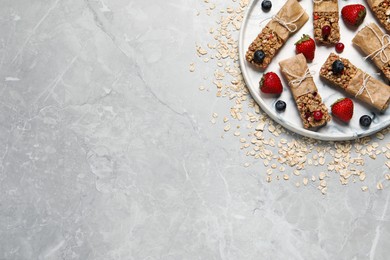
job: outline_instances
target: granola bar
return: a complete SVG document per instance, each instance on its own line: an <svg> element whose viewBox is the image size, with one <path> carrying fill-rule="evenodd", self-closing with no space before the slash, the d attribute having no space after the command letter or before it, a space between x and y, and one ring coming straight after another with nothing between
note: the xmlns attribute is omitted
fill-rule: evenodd
<svg viewBox="0 0 390 260"><path fill-rule="evenodd" d="M306 60L302 53L291 58L281 61L279 65L284 76L288 80L290 88L294 97L303 125L306 129L325 125L326 123L330 121L331 117L328 112L327 107L323 104L322 99L318 92L317 88L314 82L307 65ZM318 116L314 116L316 112Z"/></svg>
<svg viewBox="0 0 390 260"><path fill-rule="evenodd" d="M358 32L352 40L353 43L361 49L363 53L368 56L365 58L371 58L376 66L381 70L388 79L390 79L390 48L389 44L390 40L389 38L384 38L384 33L375 23L371 23Z"/></svg>
<svg viewBox="0 0 390 260"><path fill-rule="evenodd" d="M284 43L282 39L272 30L267 26L266 26L253 42L250 45L246 54L246 60L253 64L255 67L259 68L264 69L268 66L278 50L282 47ZM262 62L260 63L255 62L254 57L255 52L259 50L264 52L265 56Z"/></svg>
<svg viewBox="0 0 390 260"><path fill-rule="evenodd" d="M381 111L386 110L389 105L390 99L390 86L389 86L374 78L352 64L348 59L342 58L335 54L331 53L321 68L319 76L328 81L332 84L345 90L349 94L354 96L363 102ZM335 73L333 64L337 61L341 61L344 67L340 73Z"/></svg>
<svg viewBox="0 0 390 260"><path fill-rule="evenodd" d="M373 13L381 24L382 24L386 31L390 32L390 1L388 0L367 0L369 6Z"/></svg>
<svg viewBox="0 0 390 260"><path fill-rule="evenodd" d="M321 43L328 44L334 44L340 41L340 36L339 19L338 4L338 0L313 0L314 7L313 12L313 20L314 36L315 40ZM326 26L330 26L330 34L325 36L323 35L322 30Z"/></svg>
<svg viewBox="0 0 390 260"><path fill-rule="evenodd" d="M257 37L250 45L246 54L246 60L259 69L265 69L270 63L279 50L285 43L290 36L292 34L300 29L308 20L308 15L298 2L295 0L288 0L275 16L273 16Z"/></svg>

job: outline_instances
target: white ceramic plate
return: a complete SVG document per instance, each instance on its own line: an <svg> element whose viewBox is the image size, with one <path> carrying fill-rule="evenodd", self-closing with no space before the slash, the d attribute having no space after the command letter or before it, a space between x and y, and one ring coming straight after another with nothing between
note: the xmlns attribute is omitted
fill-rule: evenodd
<svg viewBox="0 0 390 260"><path fill-rule="evenodd" d="M244 78L253 97L262 109L274 120L288 129L296 133L309 137L322 140L349 140L354 139L372 134L390 125L390 107L385 113L381 114L354 98L354 115L348 125L337 120L333 119L325 126L315 131L304 129L296 107L296 105L286 81L280 73L278 62L285 59L296 55L294 43L299 40L302 34L309 34L313 39L313 16L312 18L313 7L312 0L301 0L300 3L309 15L309 20L301 29L291 36L275 57L265 72L273 71L277 73L280 77L284 86L283 93L278 97L260 93L259 86L259 82L263 73L251 66L245 59L245 54L248 47L268 21L260 24L261 21L276 14L286 1L272 0L272 9L267 13L262 11L261 6L262 0L253 0L249 6L242 24L239 41L239 46L240 64ZM379 70L371 62L363 60L363 55L357 48L353 46L351 41L357 31L370 22L377 22L368 7L364 1L356 1L366 6L367 10L367 15L362 25L355 29L347 28L340 17L341 42L345 45L344 51L339 55L350 60L356 66L374 77L384 81L385 79L378 74ZM330 111L330 107L333 102L340 98L349 96L342 90L330 85L319 78L319 70L331 52L335 52L334 46L324 46L317 44L316 52L314 61L308 64L311 70L317 71L313 77L320 94L324 102ZM367 114L374 118L371 126L367 129L362 128L359 124L359 120L361 116ZM284 100L287 104L287 108L285 112L281 113L276 112L274 105L277 100ZM341 8L348 4L353 4L349 1L339 1L339 10L341 16Z"/></svg>

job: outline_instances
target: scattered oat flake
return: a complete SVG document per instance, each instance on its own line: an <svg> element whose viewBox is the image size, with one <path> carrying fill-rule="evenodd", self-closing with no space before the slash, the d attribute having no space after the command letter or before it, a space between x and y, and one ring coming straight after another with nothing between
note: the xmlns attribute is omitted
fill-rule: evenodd
<svg viewBox="0 0 390 260"><path fill-rule="evenodd" d="M206 50L200 46L197 46L196 48L198 55L206 55L208 53L207 50Z"/></svg>
<svg viewBox="0 0 390 260"><path fill-rule="evenodd" d="M195 70L195 64L193 63L191 63L189 67L190 72L194 72Z"/></svg>
<svg viewBox="0 0 390 260"><path fill-rule="evenodd" d="M272 134L276 129L274 125L269 125L268 129Z"/></svg>
<svg viewBox="0 0 390 260"><path fill-rule="evenodd" d="M389 169L390 169L390 161L387 161L386 164Z"/></svg>
<svg viewBox="0 0 390 260"><path fill-rule="evenodd" d="M365 192L368 190L368 187L366 186L362 186L361 189L364 193Z"/></svg>
<svg viewBox="0 0 390 260"><path fill-rule="evenodd" d="M299 176L300 174L301 173L297 170L294 170L293 173L294 175Z"/></svg>
<svg viewBox="0 0 390 260"><path fill-rule="evenodd" d="M231 129L230 123L228 126L227 124L224 128L224 131L227 132Z"/></svg>
<svg viewBox="0 0 390 260"><path fill-rule="evenodd" d="M303 178L303 184L306 186L308 183L308 178L304 177L306 178Z"/></svg>
<svg viewBox="0 0 390 260"><path fill-rule="evenodd" d="M379 131L376 135L377 138L381 140L385 139L384 138L384 135L380 132Z"/></svg>
<svg viewBox="0 0 390 260"><path fill-rule="evenodd" d="M249 163L245 163L244 166L245 167L249 167L251 165Z"/></svg>
<svg viewBox="0 0 390 260"><path fill-rule="evenodd" d="M289 176L286 174L284 174L283 177L284 180L289 180Z"/></svg>
<svg viewBox="0 0 390 260"><path fill-rule="evenodd" d="M200 86L199 89L201 91L205 90L205 87L204 86Z"/></svg>
<svg viewBox="0 0 390 260"><path fill-rule="evenodd" d="M376 186L377 189L379 190L383 190L383 184L380 182L378 182Z"/></svg>

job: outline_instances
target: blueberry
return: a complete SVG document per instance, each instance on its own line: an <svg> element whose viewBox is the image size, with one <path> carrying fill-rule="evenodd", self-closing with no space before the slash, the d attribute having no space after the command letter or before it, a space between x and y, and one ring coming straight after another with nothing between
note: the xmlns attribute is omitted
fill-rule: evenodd
<svg viewBox="0 0 390 260"><path fill-rule="evenodd" d="M254 54L254 61L257 63L262 63L265 57L265 53L261 50L257 50Z"/></svg>
<svg viewBox="0 0 390 260"><path fill-rule="evenodd" d="M332 70L334 74L340 74L344 69L344 64L341 62L343 61L337 60L333 62L332 66Z"/></svg>
<svg viewBox="0 0 390 260"><path fill-rule="evenodd" d="M280 100L279 100L275 103L275 107L278 112L281 112L285 110L286 108L286 103L284 101Z"/></svg>
<svg viewBox="0 0 390 260"><path fill-rule="evenodd" d="M265 11L269 11L272 7L272 2L269 0L264 0L261 5L263 10Z"/></svg>
<svg viewBox="0 0 390 260"><path fill-rule="evenodd" d="M359 122L361 126L365 127L369 127L372 121L371 117L367 115L363 115L360 119Z"/></svg>

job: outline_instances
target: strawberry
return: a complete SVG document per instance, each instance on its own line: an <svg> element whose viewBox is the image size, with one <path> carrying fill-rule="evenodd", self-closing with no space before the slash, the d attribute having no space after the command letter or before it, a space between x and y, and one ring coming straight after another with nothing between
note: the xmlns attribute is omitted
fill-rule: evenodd
<svg viewBox="0 0 390 260"><path fill-rule="evenodd" d="M353 115L354 104L353 103L351 99L347 98L343 98L338 100L331 106L332 114L344 122L349 122Z"/></svg>
<svg viewBox="0 0 390 260"><path fill-rule="evenodd" d="M348 5L343 7L341 12L344 22L350 25L357 26L359 26L363 21L366 15L366 9L363 5L359 4L351 4L353 5Z"/></svg>
<svg viewBox="0 0 390 260"><path fill-rule="evenodd" d="M316 46L314 40L309 36L305 34L301 37L301 39L295 43L296 49L296 53L302 53L308 61L312 61L314 59Z"/></svg>
<svg viewBox="0 0 390 260"><path fill-rule="evenodd" d="M279 77L276 73L272 72L267 72L269 73L264 74L259 84L260 85L260 89L263 93L274 94L278 94L282 93L283 89L281 81Z"/></svg>

